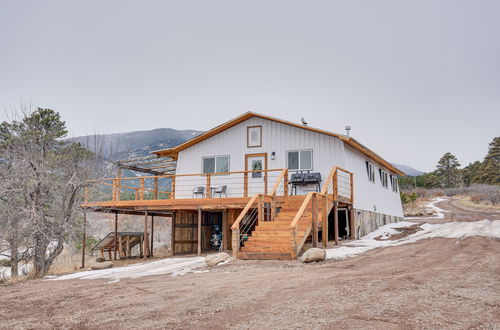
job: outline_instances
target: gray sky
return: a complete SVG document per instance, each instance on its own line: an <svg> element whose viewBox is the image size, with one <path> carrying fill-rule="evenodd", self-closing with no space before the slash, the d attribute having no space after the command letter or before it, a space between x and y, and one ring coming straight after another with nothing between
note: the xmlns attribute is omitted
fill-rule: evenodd
<svg viewBox="0 0 500 330"><path fill-rule="evenodd" d="M313 126L342 133L346 124L352 125L352 135L390 161L409 165L421 170L432 170L440 156L448 151L456 154L463 165L483 158L492 137L500 135L500 1L459 1L455 0L403 1L158 1L0 1L0 108L9 110L23 101L37 106L53 108L61 113L73 135L132 131L164 127L205 130L249 110L299 122L302 115ZM0 120L7 118L2 110Z"/></svg>

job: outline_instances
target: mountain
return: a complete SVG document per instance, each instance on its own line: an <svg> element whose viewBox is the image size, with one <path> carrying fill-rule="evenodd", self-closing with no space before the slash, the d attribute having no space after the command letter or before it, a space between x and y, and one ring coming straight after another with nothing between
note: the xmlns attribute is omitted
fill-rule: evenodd
<svg viewBox="0 0 500 330"><path fill-rule="evenodd" d="M151 130L97 135L93 135L70 138L71 141L79 142L91 150L97 150L96 146L104 145L105 155L113 160L125 159L145 156L149 155L151 151L170 148L178 145L202 133L202 131L190 130L179 130L168 128L160 128Z"/></svg>
<svg viewBox="0 0 500 330"><path fill-rule="evenodd" d="M411 177L415 176L419 176L424 174L426 173L415 169L411 167L406 165L403 165L392 163L391 164L406 174L407 176L411 176Z"/></svg>

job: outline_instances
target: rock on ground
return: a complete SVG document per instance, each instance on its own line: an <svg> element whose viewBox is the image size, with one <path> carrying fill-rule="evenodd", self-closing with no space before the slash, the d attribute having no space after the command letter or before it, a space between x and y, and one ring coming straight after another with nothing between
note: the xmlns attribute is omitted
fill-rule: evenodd
<svg viewBox="0 0 500 330"><path fill-rule="evenodd" d="M105 269L113 267L113 263L110 261L104 261L106 262L102 262L92 265L91 268L93 270L98 270Z"/></svg>
<svg viewBox="0 0 500 330"><path fill-rule="evenodd" d="M220 253L208 255L206 257L206 263L208 267L211 267L216 265L220 263L229 259L230 258L229 254L225 252L222 252Z"/></svg>
<svg viewBox="0 0 500 330"><path fill-rule="evenodd" d="M304 253L300 259L304 263L321 261L325 260L326 256L326 251L322 249L318 248L310 248Z"/></svg>

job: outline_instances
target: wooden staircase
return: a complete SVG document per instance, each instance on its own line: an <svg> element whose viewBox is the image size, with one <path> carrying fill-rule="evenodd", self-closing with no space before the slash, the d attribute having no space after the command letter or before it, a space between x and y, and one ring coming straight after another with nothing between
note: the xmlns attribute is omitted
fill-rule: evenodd
<svg viewBox="0 0 500 330"><path fill-rule="evenodd" d="M328 215L333 207L337 211L339 201L348 206L353 204L353 174L337 166L333 166L320 192L310 192L305 196L292 196L288 195L287 171L283 171L270 194L257 194L251 198L231 227L233 256L238 259L278 259L285 260L296 259L310 234L313 241L313 246L317 246L319 229L326 227L322 232L324 244L328 239L327 235ZM280 185L284 188L283 195L277 195L277 189ZM338 232L336 211L334 221L335 232Z"/></svg>
<svg viewBox="0 0 500 330"><path fill-rule="evenodd" d="M283 203L279 212L274 217L273 221L259 221L255 228L236 255L238 259L262 259L289 260L295 258L295 253L293 252L292 235L290 228L291 223L302 205L306 196L288 196ZM306 235L310 234L310 229L312 221L312 207L310 206L304 210L302 221L297 226L297 241L305 241ZM318 206L318 215L322 218L325 207Z"/></svg>

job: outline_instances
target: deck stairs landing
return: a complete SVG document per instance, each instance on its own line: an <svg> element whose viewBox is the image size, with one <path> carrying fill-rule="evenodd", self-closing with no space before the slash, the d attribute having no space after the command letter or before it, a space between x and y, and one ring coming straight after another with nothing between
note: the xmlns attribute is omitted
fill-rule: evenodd
<svg viewBox="0 0 500 330"><path fill-rule="evenodd" d="M288 196L274 217L272 221L259 221L250 235L240 248L236 255L237 259L261 259L290 260L295 258L295 254L293 250L293 240L290 228L292 221L302 205L306 196ZM311 230L312 224L312 209L310 203L304 212L300 222L297 225L297 234L296 241L302 246ZM325 211L326 204L317 206L318 214L318 218L321 219ZM318 225L321 226L321 220Z"/></svg>

